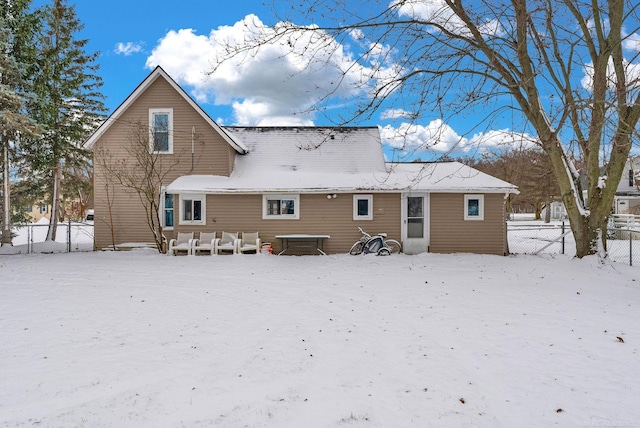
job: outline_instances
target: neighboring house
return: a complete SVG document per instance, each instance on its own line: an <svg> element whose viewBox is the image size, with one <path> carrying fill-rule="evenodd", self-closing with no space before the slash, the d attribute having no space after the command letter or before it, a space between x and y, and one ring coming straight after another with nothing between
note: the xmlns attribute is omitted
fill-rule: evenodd
<svg viewBox="0 0 640 428"><path fill-rule="evenodd" d="M50 219L51 206L46 204L40 205L31 205L27 206L26 213L31 219L31 221L35 223L39 221L43 218Z"/></svg>
<svg viewBox="0 0 640 428"><path fill-rule="evenodd" d="M550 205L551 210L550 215L550 220L557 221L564 220L568 218L567 212L563 202L561 201L552 201ZM546 219L546 214L547 206L542 211L541 215L542 219Z"/></svg>
<svg viewBox="0 0 640 428"><path fill-rule="evenodd" d="M371 233L386 232L390 238L401 240L405 253L436 252L443 253L460 252L506 255L505 196L518 191L515 186L457 162L396 164L384 162L378 127L222 127L217 124L158 66L85 143L98 156L102 147L122 154L130 143L130 124L141 123L153 130L149 146L168 160L181 159L161 188L165 236L172 238L178 231L259 232L263 242L270 242L278 250L277 234L324 234L332 236L323 246L327 253L346 253L359 236L358 226ZM107 192L107 173L100 166L99 158L94 160L95 245L97 249L108 247L114 238L115 243L152 241L140 200L111 183Z"/></svg>
<svg viewBox="0 0 640 428"><path fill-rule="evenodd" d="M618 185L614 199L614 212L617 214L640 214L640 156L635 156L628 159L625 165L622 177Z"/></svg>
<svg viewBox="0 0 640 428"><path fill-rule="evenodd" d="M29 218L31 222L36 223L45 218L50 220L51 216L51 205L46 203L39 204L32 204L27 206L25 213ZM76 199L70 201L66 201L62 207L62 211L65 215L65 220L67 220L70 216L73 221L78 221L83 219L82 215L83 211L83 205L77 197Z"/></svg>

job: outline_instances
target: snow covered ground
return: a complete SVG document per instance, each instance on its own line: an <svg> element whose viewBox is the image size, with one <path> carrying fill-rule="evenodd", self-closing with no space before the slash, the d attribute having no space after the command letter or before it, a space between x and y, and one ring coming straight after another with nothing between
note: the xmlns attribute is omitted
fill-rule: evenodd
<svg viewBox="0 0 640 428"><path fill-rule="evenodd" d="M167 257L147 249L129 252L112 252L0 256L0 427L356 427L513 427L640 426L640 270L623 264L599 265L595 257L577 261L565 256L398 255L386 257L245 255L210 257Z"/></svg>
<svg viewBox="0 0 640 428"><path fill-rule="evenodd" d="M0 255L6 254L49 253L75 251L93 251L93 231L94 227L92 223L64 222L58 223L56 237L56 241L46 241L49 224L48 219L42 218L39 222L22 225L14 225L13 231L14 235L12 242L13 246L4 246L0 247Z"/></svg>

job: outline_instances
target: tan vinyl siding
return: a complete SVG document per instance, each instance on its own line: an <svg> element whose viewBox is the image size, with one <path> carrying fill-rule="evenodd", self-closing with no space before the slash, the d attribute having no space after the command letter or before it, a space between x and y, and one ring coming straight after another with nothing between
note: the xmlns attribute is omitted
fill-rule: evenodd
<svg viewBox="0 0 640 428"><path fill-rule="evenodd" d="M300 233L309 234L326 234L332 237L325 242L324 249L327 253L346 253L359 237L358 226L370 233L386 232L390 238L400 240L400 194L373 194L374 219L369 221L353 221L353 194L337 194L336 198L328 199L326 194L300 194L300 220L262 220L262 195L208 195L206 202L206 226L187 226L177 225L175 231L216 231L219 237L222 231L233 232L259 232L262 241L272 243L275 251L280 251L280 241L275 239L275 235Z"/></svg>
<svg viewBox="0 0 640 428"><path fill-rule="evenodd" d="M202 174L229 175L232 170L235 152L223 138L163 79L157 79L117 120L97 142L94 148L95 240L95 248L100 249L112 245L111 226L105 176L100 165L99 153L104 148L120 160L129 157L127 147L131 145L132 129L140 125L148 129L149 108L173 108L173 154L159 155L170 165L180 162L165 179L163 185L167 185L180 176L188 174ZM111 204L111 211L113 219L114 239L116 244L127 242L153 242L153 237L148 227L143 206L137 194L129 192L112 182L109 183L111 195L115 195ZM193 136L193 171L192 168L192 134Z"/></svg>
<svg viewBox="0 0 640 428"><path fill-rule="evenodd" d="M430 252L439 253L451 253L460 252L504 255L506 251L505 238L506 240L504 205L504 196L500 194L484 194L484 220L464 220L464 194L447 194L431 193L430 198Z"/></svg>

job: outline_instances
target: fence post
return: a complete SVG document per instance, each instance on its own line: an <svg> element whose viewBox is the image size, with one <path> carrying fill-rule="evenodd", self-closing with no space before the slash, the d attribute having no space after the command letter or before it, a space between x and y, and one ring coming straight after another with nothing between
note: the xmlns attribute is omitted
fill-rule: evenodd
<svg viewBox="0 0 640 428"><path fill-rule="evenodd" d="M629 231L629 258L630 266L633 266L633 255L632 251L633 245L633 233L631 229Z"/></svg>
<svg viewBox="0 0 640 428"><path fill-rule="evenodd" d="M71 217L68 218L67 235L67 249L70 254L71 250Z"/></svg>
<svg viewBox="0 0 640 428"><path fill-rule="evenodd" d="M565 223L563 219L561 227L562 238L561 249L561 254L565 255L565 234L564 236L565 230Z"/></svg>

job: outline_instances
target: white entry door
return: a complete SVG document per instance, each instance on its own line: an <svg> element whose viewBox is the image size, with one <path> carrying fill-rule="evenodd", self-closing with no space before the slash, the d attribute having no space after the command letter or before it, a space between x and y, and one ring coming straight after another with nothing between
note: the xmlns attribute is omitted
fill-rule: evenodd
<svg viewBox="0 0 640 428"><path fill-rule="evenodd" d="M403 252L407 254L416 254L428 251L428 203L429 201L427 193L405 193L402 197L402 218Z"/></svg>

